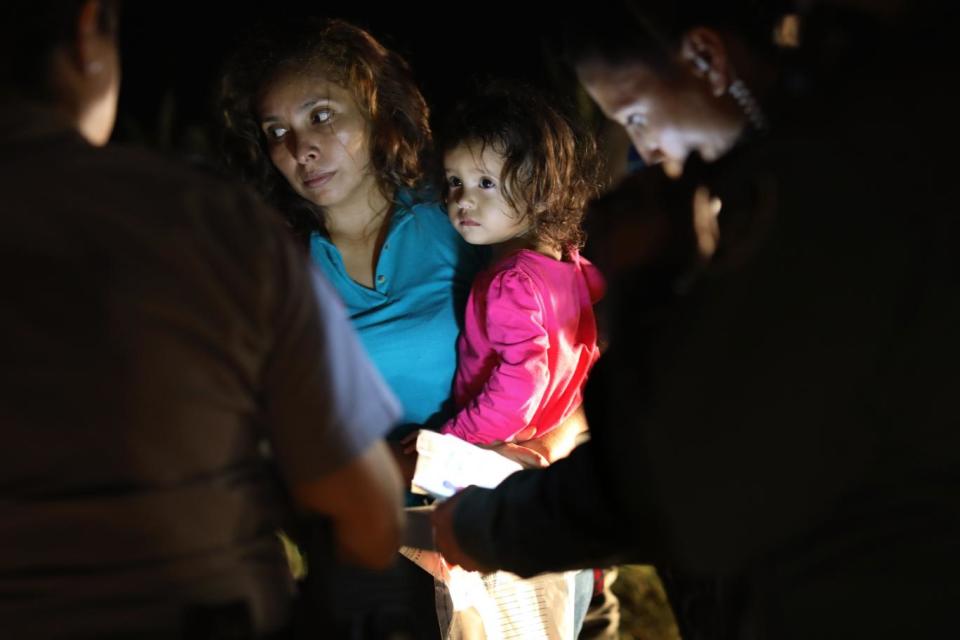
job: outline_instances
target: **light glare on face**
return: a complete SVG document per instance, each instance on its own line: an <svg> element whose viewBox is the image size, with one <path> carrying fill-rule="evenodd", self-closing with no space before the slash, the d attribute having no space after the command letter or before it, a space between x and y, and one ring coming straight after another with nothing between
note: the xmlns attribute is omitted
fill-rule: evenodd
<svg viewBox="0 0 960 640"><path fill-rule="evenodd" d="M722 98L715 97L706 80L681 68L675 76L665 77L659 72L640 62L612 65L594 59L577 67L578 78L586 91L608 117L623 126L634 146L646 164L663 164L666 172L672 176L679 175L688 156L697 151L707 162L716 159L734 144L742 129L741 116L731 113Z"/></svg>

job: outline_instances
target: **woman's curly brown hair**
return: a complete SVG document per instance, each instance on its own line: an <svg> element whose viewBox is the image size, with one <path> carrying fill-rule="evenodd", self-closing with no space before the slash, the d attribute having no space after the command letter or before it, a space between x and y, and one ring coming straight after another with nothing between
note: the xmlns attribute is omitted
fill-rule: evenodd
<svg viewBox="0 0 960 640"><path fill-rule="evenodd" d="M432 145L428 107L414 81L409 67L402 57L386 48L365 30L340 20L312 20L275 29L248 42L228 63L221 91L221 110L223 118L223 152L228 167L257 189L286 216L295 233L305 242L314 231L324 232L322 210L296 194L270 161L265 140L255 109L260 94L279 73L307 70L318 74L350 91L370 125L370 161L380 190L387 199L392 199L397 189L417 189L425 179L424 158Z"/></svg>
<svg viewBox="0 0 960 640"><path fill-rule="evenodd" d="M458 104L441 128L439 148L442 155L463 144L477 145L481 151L488 146L505 159L500 180L501 192L509 205L521 215L530 217L533 236L561 251L581 247L586 237L581 226L587 203L599 194L601 187L601 167L595 139L584 131L576 121L551 104L545 96L528 86L510 82L497 82L479 90Z"/></svg>

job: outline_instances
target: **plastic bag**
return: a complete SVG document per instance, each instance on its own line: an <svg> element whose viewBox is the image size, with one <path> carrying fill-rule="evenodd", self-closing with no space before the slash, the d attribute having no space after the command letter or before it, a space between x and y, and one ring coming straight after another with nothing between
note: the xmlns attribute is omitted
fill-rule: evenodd
<svg viewBox="0 0 960 640"><path fill-rule="evenodd" d="M408 508L408 529L402 553L434 577L438 619L442 638L452 640L573 640L576 572L542 574L527 580L503 571L486 574L466 571L459 567L449 567L434 547L428 518L431 507ZM451 436L421 430L417 440L418 460L412 484L413 491L430 495L441 501L463 487L471 485L493 487L522 467L514 461Z"/></svg>
<svg viewBox="0 0 960 640"><path fill-rule="evenodd" d="M402 553L434 576L437 613L442 638L446 640L573 640L575 572L541 574L532 578L524 579L505 571L484 574L466 571L459 567L449 567L437 552L403 547Z"/></svg>

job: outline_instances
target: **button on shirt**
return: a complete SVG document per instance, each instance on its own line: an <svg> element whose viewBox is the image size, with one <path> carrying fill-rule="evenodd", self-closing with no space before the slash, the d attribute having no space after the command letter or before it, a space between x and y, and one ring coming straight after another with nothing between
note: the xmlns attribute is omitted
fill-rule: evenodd
<svg viewBox="0 0 960 640"><path fill-rule="evenodd" d="M373 289L357 283L347 274L340 252L328 238L318 233L312 236L310 244L311 256L340 294L368 353L403 406L402 423L436 427L452 414L452 405L449 401L456 367L456 340L462 325L462 314L472 280L485 261L486 250L467 244L450 224L442 205L435 201L416 203L410 193L402 191L390 222L390 227L375 270Z"/></svg>

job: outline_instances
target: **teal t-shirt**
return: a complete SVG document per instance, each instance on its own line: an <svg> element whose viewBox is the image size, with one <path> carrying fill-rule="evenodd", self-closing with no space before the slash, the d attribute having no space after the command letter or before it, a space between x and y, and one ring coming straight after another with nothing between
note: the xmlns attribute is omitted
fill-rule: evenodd
<svg viewBox="0 0 960 640"><path fill-rule="evenodd" d="M485 262L485 250L467 244L451 225L441 204L434 201L414 204L410 193L401 193L375 271L373 289L357 283L347 274L339 251L329 239L318 233L310 238L310 256L338 291L369 355L402 405L404 414L401 425L392 435L397 436L409 429L409 425L439 426L454 412L450 398L456 366L456 342L462 323L462 314L473 278Z"/></svg>

